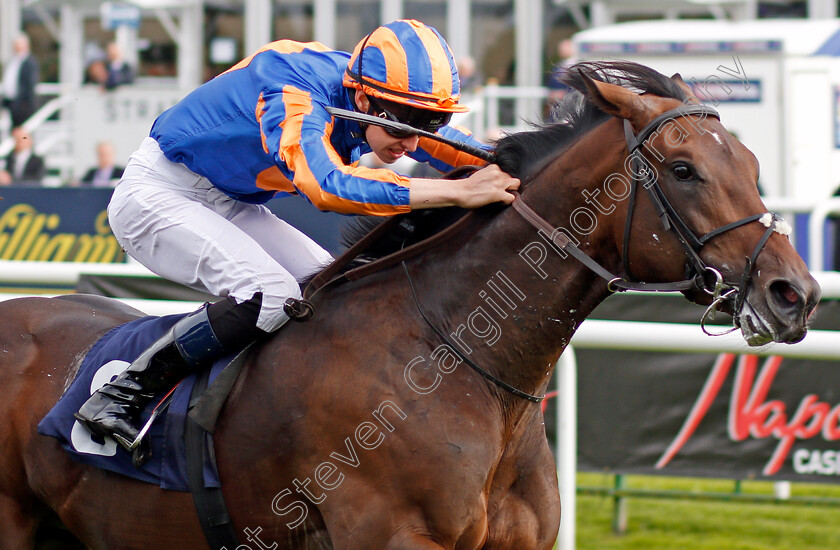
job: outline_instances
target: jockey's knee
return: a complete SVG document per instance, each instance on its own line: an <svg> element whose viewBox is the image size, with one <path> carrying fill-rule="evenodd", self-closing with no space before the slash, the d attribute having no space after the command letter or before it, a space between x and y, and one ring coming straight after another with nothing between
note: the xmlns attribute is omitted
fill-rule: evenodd
<svg viewBox="0 0 840 550"><path fill-rule="evenodd" d="M263 293L257 292L250 299L240 302L231 296L209 305L207 311L209 322L219 342L228 349L235 349L241 347L242 343L254 340L268 333L257 326L263 299Z"/></svg>
<svg viewBox="0 0 840 550"><path fill-rule="evenodd" d="M217 324L225 331L225 325L232 329L231 333L237 338L246 337L255 338L278 329L290 319L284 307L285 302L291 298L297 300L303 298L297 283L293 285L284 285L280 288L273 290L266 288L254 293L244 300L240 292L210 306L211 324L215 330ZM219 321L213 322L217 312Z"/></svg>

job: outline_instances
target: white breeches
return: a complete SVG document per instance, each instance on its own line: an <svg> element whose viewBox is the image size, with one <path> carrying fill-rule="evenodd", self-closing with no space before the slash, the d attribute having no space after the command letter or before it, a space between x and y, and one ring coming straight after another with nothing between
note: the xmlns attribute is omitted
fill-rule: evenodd
<svg viewBox="0 0 840 550"><path fill-rule="evenodd" d="M257 291L264 293L257 327L268 332L275 330L289 319L282 309L286 298L300 298L299 281L333 260L330 254L298 230L276 216L265 206L246 203L232 199L216 188L205 178L193 172L184 165L167 160L155 140L146 138L138 151L131 156L122 179L116 188L108 208L109 222L118 241L128 254L155 273L167 279L222 297L231 296L239 303L252 298Z"/></svg>

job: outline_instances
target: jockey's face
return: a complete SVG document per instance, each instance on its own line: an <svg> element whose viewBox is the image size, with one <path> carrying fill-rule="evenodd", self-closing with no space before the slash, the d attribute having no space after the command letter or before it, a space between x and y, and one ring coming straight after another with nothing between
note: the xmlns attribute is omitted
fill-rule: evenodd
<svg viewBox="0 0 840 550"><path fill-rule="evenodd" d="M415 151L418 145L419 137L415 135L400 139L395 138L389 135L382 127L370 125L365 130L366 139L374 154L383 162L387 164L391 164L407 153Z"/></svg>
<svg viewBox="0 0 840 550"><path fill-rule="evenodd" d="M383 162L387 164L391 164L407 153L416 151L420 137L413 135L403 138L396 138L387 133L382 127L372 125L368 125L365 130L365 137L374 154ZM355 97L357 106L362 112L368 112L370 105L368 98L363 92L357 89Z"/></svg>

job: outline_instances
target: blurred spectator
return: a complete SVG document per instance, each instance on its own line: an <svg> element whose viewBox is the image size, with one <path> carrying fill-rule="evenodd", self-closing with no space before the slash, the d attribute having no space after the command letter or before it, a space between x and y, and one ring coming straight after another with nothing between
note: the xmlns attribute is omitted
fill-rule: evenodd
<svg viewBox="0 0 840 550"><path fill-rule="evenodd" d="M87 84L98 84L104 89L105 82L107 81L108 73L106 65L104 60L98 59L93 61L87 66L84 81Z"/></svg>
<svg viewBox="0 0 840 550"><path fill-rule="evenodd" d="M133 68L123 59L121 51L117 43L113 42L108 44L107 49L107 78L105 84L105 88L110 90L118 86L133 83L135 76Z"/></svg>
<svg viewBox="0 0 840 550"><path fill-rule="evenodd" d="M14 40L12 45L14 54L4 67L2 84L0 91L2 98L3 107L9 109L13 128L22 125L35 111L37 107L37 100L35 92L35 87L40 77L40 71L38 62L30 52L30 44L29 39L25 34L21 34Z"/></svg>
<svg viewBox="0 0 840 550"><path fill-rule="evenodd" d="M554 69L548 78L547 86L549 90L549 94L548 101L550 105L561 100L570 89L562 80L569 68L576 62L574 45L571 39L564 39L558 43L557 51L559 56L559 60Z"/></svg>
<svg viewBox="0 0 840 550"><path fill-rule="evenodd" d="M463 56L456 61L460 79L460 89L462 94L472 94L478 91L481 87L483 83L483 77L477 69L474 58L470 56Z"/></svg>
<svg viewBox="0 0 840 550"><path fill-rule="evenodd" d="M31 135L21 127L16 127L11 131L15 142L14 149L5 160L5 169L0 171L0 185L16 185L21 184L40 185L45 173L45 165L42 158L34 154Z"/></svg>
<svg viewBox="0 0 840 550"><path fill-rule="evenodd" d="M96 150L97 158L97 166L87 171L80 183L81 186L100 187L114 187L123 174L125 167L114 165L115 153L113 145L108 141L98 142Z"/></svg>
<svg viewBox="0 0 840 550"><path fill-rule="evenodd" d="M107 49L106 59L95 59L87 66L85 78L86 83L98 84L104 90L112 90L121 85L129 84L133 82L135 77L134 70L127 62L122 59L122 54L119 46L113 42L108 44Z"/></svg>

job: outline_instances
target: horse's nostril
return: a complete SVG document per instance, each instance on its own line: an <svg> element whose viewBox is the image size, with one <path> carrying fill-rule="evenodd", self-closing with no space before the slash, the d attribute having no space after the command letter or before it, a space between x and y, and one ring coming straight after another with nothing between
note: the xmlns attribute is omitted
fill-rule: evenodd
<svg viewBox="0 0 840 550"><path fill-rule="evenodd" d="M770 290L778 305L779 306L785 309L791 308L799 303L800 299L799 293L795 290L793 286L784 281L775 281L770 286Z"/></svg>

